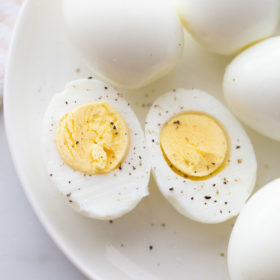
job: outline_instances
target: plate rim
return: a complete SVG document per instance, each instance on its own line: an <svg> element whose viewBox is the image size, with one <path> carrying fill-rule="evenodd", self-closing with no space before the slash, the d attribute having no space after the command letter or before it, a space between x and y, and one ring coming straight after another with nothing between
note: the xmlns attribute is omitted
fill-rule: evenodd
<svg viewBox="0 0 280 280"><path fill-rule="evenodd" d="M12 112L9 97L9 86L13 80L12 75L15 62L14 59L14 55L17 50L18 36L21 31L22 25L27 14L36 0L25 0L21 6L11 39L6 63L4 80L3 101L3 106L4 124L8 145L12 160L14 166L22 188L25 195L35 215L49 236L56 246L73 265L85 276L90 279L99 280L104 280L104 279L91 271L79 260L63 242L56 233L52 226L50 224L47 217L45 216L44 212L34 198L32 192L28 186L28 180L22 168L22 166L16 155L16 145L12 136L13 134L11 128L12 120L10 112Z"/></svg>

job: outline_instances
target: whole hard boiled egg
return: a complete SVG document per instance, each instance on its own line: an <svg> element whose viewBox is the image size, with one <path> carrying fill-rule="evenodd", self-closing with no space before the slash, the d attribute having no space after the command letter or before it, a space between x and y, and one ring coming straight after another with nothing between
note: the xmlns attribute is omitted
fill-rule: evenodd
<svg viewBox="0 0 280 280"><path fill-rule="evenodd" d="M241 126L225 106L209 94L199 90L175 89L171 92L167 93L155 100L146 118L145 133L150 154L153 173L159 188L166 199L182 214L196 221L207 223L217 223L222 222L238 214L244 204L251 193L255 184L257 163L252 145L247 135Z"/></svg>
<svg viewBox="0 0 280 280"><path fill-rule="evenodd" d="M198 42L211 51L220 54L227 55L232 54L259 40L266 38L272 35L277 26L279 17L279 0L226 0L173 0L181 17L183 23L186 28Z"/></svg>
<svg viewBox="0 0 280 280"><path fill-rule="evenodd" d="M279 200L280 194L280 178L269 183L256 193L247 203L241 212L236 222L231 235L228 250L228 266L230 275L232 280L276 280L280 279L280 218L279 220L280 206Z"/></svg>
<svg viewBox="0 0 280 280"><path fill-rule="evenodd" d="M230 109L246 124L260 133L275 140L280 140L280 81L279 77L280 69L280 37L274 37L261 42L244 51L235 58L228 66L225 73L223 83L224 96Z"/></svg>
<svg viewBox="0 0 280 280"><path fill-rule="evenodd" d="M162 77L175 67L183 51L183 30L178 15L169 0L93 0L63 0L63 13L66 30L71 40L86 61L89 67L105 80L119 87L128 88L138 88Z"/></svg>
<svg viewBox="0 0 280 280"><path fill-rule="evenodd" d="M81 79L67 84L63 92L54 95L48 107L43 120L42 133L42 151L47 171L55 186L64 197L69 205L82 214L97 219L110 219L117 218L133 209L144 196L148 195L148 186L150 170L150 164L145 145L144 133L136 116L125 98L113 88L99 81L90 79Z"/></svg>

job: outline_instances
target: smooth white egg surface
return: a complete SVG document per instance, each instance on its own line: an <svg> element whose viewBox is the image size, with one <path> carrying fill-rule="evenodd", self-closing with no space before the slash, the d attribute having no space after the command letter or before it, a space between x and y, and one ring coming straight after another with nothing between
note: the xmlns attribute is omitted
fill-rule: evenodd
<svg viewBox="0 0 280 280"><path fill-rule="evenodd" d="M278 25L279 13L279 0L260 0L256 2L255 0L230 0L226 1L220 0L173 0L182 19L183 24L198 42L211 51L220 54L227 55L232 54L259 40L266 38L272 35Z"/></svg>
<svg viewBox="0 0 280 280"><path fill-rule="evenodd" d="M230 109L246 124L260 133L275 140L280 140L280 112L279 108L280 100L280 81L279 77L280 69L280 37L274 37L261 42L239 54L228 66L224 75L223 88L225 98Z"/></svg>
<svg viewBox="0 0 280 280"><path fill-rule="evenodd" d="M176 11L168 0L105 0L101 1L95 0L63 0L63 11L66 30L72 43L75 45L91 69L104 79L117 86L125 88L138 88L162 77L175 67L183 51L183 29Z"/></svg>
<svg viewBox="0 0 280 280"><path fill-rule="evenodd" d="M90 79L82 79L68 83L63 92L54 95L48 107L43 120L42 131L42 151L47 171L55 186L64 197L69 205L79 212L87 216L98 219L110 219L117 218L133 209L144 196L148 195L148 186L150 171L150 164L146 150L143 130L135 114L123 96L114 89L99 81ZM122 159L121 164L116 167L112 166L110 170L105 172L101 163L95 162L97 156L98 160L107 155L98 144L102 142L108 156L113 152L107 150L112 141L113 149L117 149L111 137L120 137L118 127L122 124L106 123L105 119L99 120L101 126L96 128L94 121L95 115L90 117L89 111L85 111L84 124L79 125L73 120L67 123L64 144L67 149L58 151L58 135L58 130L66 119L79 109L88 104L105 104L109 104L115 111L118 117L125 121L128 133L127 141L118 143L120 145L126 145L119 153ZM91 163L102 171L98 174L91 174L92 170L78 171L67 164L60 153L65 152L64 157L74 164L75 168L83 158L76 152L78 145L80 154L87 153L86 149L92 149L90 156L92 156ZM82 139L72 139L77 131L85 126L87 130L82 130L81 135L87 134L95 136L99 134L98 138L90 138L86 142ZM82 146L86 143L90 146ZM109 132L114 132L113 136ZM76 167L83 168L81 165ZM93 142L98 139L97 143Z"/></svg>
<svg viewBox="0 0 280 280"><path fill-rule="evenodd" d="M231 236L228 249L228 266L230 275L232 280L276 280L280 279L280 267L279 263L280 257L280 218L279 220L280 206L279 200L280 192L280 179L276 179L265 186L260 190L250 199L242 210L236 222L233 230Z"/></svg>
<svg viewBox="0 0 280 280"><path fill-rule="evenodd" d="M153 104L146 118L145 132L147 144L150 153L152 168L158 186L164 197L183 215L197 221L207 223L217 223L222 222L238 214L255 186L257 164L253 147L245 131L225 106L209 94L199 90L174 89L174 90L159 97ZM179 137L170 135L172 145L179 142L179 149L177 155L171 154L171 158L176 164L176 155L178 162L182 159L190 169L190 173L196 175L196 170L191 169L194 165L204 172L210 169L210 175L198 177L185 175L175 172L172 165L164 157L161 138L163 129L167 124L174 125L174 133L183 129L188 125L172 119L176 115L180 116L187 113L207 116L216 121L218 125L225 134L227 139L227 155L218 169L212 172L211 168L218 162L212 160L212 150L215 145L222 145L224 140L220 143L216 142L211 132L202 136L209 129L205 126L200 128L194 125L195 133L202 135L201 144L191 143L193 135L184 133ZM192 154L184 154L186 148L193 149ZM203 170L203 163L210 159L209 165ZM210 149L206 150L208 140L212 143ZM219 150L224 151L224 146ZM199 161L194 157L200 157Z"/></svg>

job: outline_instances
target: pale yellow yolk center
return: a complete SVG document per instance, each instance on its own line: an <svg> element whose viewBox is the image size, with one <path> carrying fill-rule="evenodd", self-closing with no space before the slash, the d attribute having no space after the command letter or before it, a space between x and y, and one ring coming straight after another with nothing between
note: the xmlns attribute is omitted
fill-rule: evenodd
<svg viewBox="0 0 280 280"><path fill-rule="evenodd" d="M93 103L80 106L66 114L61 120L58 127L55 140L59 154L65 163L75 170L88 174L108 173L118 167L124 158L127 152L129 144L129 132L126 124L121 115L109 104L105 102L101 103Z"/></svg>
<svg viewBox="0 0 280 280"><path fill-rule="evenodd" d="M189 113L187 112L173 117L165 123L161 131L160 138L161 147L165 156L170 163L171 167L174 167L185 175L190 176L201 177L210 175L222 165L227 155L227 151L228 147L227 138L223 129L213 118L207 115L196 113Z"/></svg>

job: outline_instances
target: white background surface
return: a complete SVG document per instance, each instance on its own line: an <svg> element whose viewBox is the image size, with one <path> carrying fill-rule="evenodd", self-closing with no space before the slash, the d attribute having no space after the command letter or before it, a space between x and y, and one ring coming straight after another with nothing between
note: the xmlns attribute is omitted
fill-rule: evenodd
<svg viewBox="0 0 280 280"><path fill-rule="evenodd" d="M59 279L75 280L86 279L63 255L50 238L39 222L32 210L26 198L16 174L8 148L4 127L3 116L3 111L0 107L0 187L2 195L0 206L0 272L2 280L27 279L34 279L39 280L50 279L54 280Z"/></svg>

